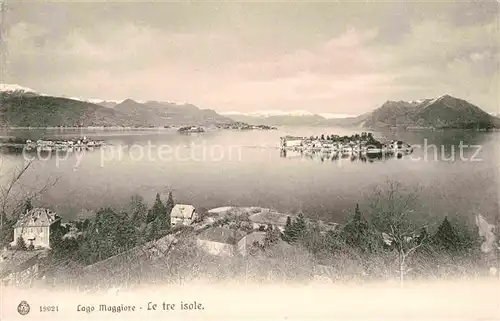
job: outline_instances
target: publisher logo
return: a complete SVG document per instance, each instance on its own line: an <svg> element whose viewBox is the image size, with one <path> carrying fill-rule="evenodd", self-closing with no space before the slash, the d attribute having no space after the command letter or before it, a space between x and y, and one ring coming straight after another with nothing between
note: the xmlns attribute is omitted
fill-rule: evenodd
<svg viewBox="0 0 500 321"><path fill-rule="evenodd" d="M17 308L18 313L22 315L26 315L30 312L30 308L29 304L25 301L21 301Z"/></svg>

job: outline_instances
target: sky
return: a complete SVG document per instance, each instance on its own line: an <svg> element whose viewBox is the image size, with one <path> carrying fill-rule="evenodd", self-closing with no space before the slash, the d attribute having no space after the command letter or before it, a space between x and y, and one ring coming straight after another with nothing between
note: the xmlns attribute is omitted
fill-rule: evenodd
<svg viewBox="0 0 500 321"><path fill-rule="evenodd" d="M121 100L126 98L190 103L222 112L250 112L258 110L304 110L309 112L357 115L374 109L388 100L413 100L436 97L445 94L465 99L489 112L499 112L499 4L495 1L433 2L323 1L185 2L166 2L94 1L78 2L56 1L42 2L9 0L5 21L6 73L0 82L20 84L46 94L94 99Z"/></svg>

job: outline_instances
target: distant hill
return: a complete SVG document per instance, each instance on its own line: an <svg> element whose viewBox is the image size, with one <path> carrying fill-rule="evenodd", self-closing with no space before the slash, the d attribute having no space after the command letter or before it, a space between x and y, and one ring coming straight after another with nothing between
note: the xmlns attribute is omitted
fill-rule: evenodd
<svg viewBox="0 0 500 321"><path fill-rule="evenodd" d="M276 126L360 126L363 119L359 117L335 118L326 118L320 115L316 115L281 115L259 116L260 117L244 115L228 115L232 120L243 122L254 125L263 124L261 125Z"/></svg>
<svg viewBox="0 0 500 321"><path fill-rule="evenodd" d="M110 101L100 101L95 104L97 104L104 107L113 108L117 105L118 105L118 102Z"/></svg>
<svg viewBox="0 0 500 321"><path fill-rule="evenodd" d="M487 113L476 106L464 100L447 95L432 99L425 99L410 102L404 101L388 101L378 108L371 112L356 117L340 118L326 118L319 115L280 115L260 116L238 115L229 115L232 119L252 124L262 124L275 126L286 125L309 126L338 126L372 128L416 128L420 127L431 128L489 129L494 128L500 128L500 119Z"/></svg>
<svg viewBox="0 0 500 321"><path fill-rule="evenodd" d="M194 125L208 125L226 123L233 123L231 119L220 115L212 110L203 110L193 105L177 105L169 103L149 102L142 104L129 99L115 105L110 103L107 107L86 101L38 94L32 91L14 89L13 90L0 91L0 127L26 127L87 126L171 126Z"/></svg>
<svg viewBox="0 0 500 321"><path fill-rule="evenodd" d="M257 117L253 116L241 115L229 115L230 118L237 121L255 125L259 124L272 126L275 125L300 125L304 126L305 125L310 126L323 125L327 119L323 117L318 115L276 115Z"/></svg>
<svg viewBox="0 0 500 321"><path fill-rule="evenodd" d="M372 112L361 117L361 126L368 128L395 127L416 127L474 129L481 129L500 128L500 119L489 114L482 110L478 107L464 100L447 95L442 96L434 99L426 99L414 102L398 101L388 101Z"/></svg>
<svg viewBox="0 0 500 321"><path fill-rule="evenodd" d="M201 109L191 104L179 105L171 103L151 101L141 103L128 99L116 105L113 109L129 115L145 124L157 126L174 125L206 125L228 123L233 123L235 120L219 115L213 110L205 109Z"/></svg>
<svg viewBox="0 0 500 321"><path fill-rule="evenodd" d="M36 94L16 92L0 92L0 126L9 127L35 127L68 126L131 126L135 122L125 114L115 110L90 103L65 98L48 96L40 96Z"/></svg>

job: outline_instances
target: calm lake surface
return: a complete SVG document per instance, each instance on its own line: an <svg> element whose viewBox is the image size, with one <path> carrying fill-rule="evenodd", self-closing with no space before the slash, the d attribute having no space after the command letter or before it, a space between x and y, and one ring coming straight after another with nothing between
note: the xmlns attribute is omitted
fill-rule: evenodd
<svg viewBox="0 0 500 321"><path fill-rule="evenodd" d="M305 136L326 134L351 135L360 129L283 127L275 131L216 131L193 135L181 135L172 130L15 130L0 132L1 137L46 138L63 138L86 137L105 140L109 146L101 150L45 155L29 154L37 159L22 181L24 189L33 188L57 177L60 181L34 204L50 206L65 218L73 218L84 209L94 210L102 206L115 206L126 203L132 194L141 194L147 202L152 202L157 191L165 196L172 189L175 201L206 208L230 205L268 207L287 212L304 212L306 216L341 222L358 202L366 213L367 204L375 186L385 186L387 180L398 181L409 187L419 187L424 214L439 218L446 216L470 219L476 211L490 218L498 214L499 184L499 160L498 145L500 133L461 131L375 132L375 137L398 139L413 145L419 145L411 156L363 162L349 159L332 160L319 157L304 157L297 153L287 153L285 158L277 147L280 136L289 135ZM8 170L23 163L24 155L3 150L2 180L7 179ZM460 142L465 146L460 154Z"/></svg>

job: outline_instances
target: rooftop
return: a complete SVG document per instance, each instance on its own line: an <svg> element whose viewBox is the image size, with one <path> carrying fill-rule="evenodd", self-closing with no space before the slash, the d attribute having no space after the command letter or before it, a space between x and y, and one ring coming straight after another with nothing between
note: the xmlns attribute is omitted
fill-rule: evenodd
<svg viewBox="0 0 500 321"><path fill-rule="evenodd" d="M192 218L193 214L195 211L195 209L193 205L176 204L172 210L171 215L171 217L188 219Z"/></svg>
<svg viewBox="0 0 500 321"><path fill-rule="evenodd" d="M22 216L16 223L15 227L40 227L49 226L61 218L57 214L52 212L48 209L42 208L34 208Z"/></svg>
<svg viewBox="0 0 500 321"><path fill-rule="evenodd" d="M262 211L262 212L249 216L249 220L255 223L267 224L278 225L283 225L283 227L286 223L288 215L289 216L293 219L293 216L271 211Z"/></svg>
<svg viewBox="0 0 500 321"><path fill-rule="evenodd" d="M266 232L255 231L243 237L242 240L245 239L245 243L251 245L255 242L257 242L263 244L265 239L266 233Z"/></svg>
<svg viewBox="0 0 500 321"><path fill-rule="evenodd" d="M200 233L197 238L201 240L211 241L213 242L229 244L233 245L237 243L237 242L246 235L243 232L226 228L214 227L215 228L210 228Z"/></svg>

